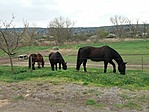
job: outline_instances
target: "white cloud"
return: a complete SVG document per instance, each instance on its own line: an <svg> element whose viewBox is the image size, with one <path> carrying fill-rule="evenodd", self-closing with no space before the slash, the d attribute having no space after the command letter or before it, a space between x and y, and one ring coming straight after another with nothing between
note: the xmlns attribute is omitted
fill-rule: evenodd
<svg viewBox="0 0 149 112"><path fill-rule="evenodd" d="M112 25L110 22L110 17L112 17L116 15L125 16L129 18L137 19L138 18L140 19L140 23L142 21L148 21L149 23L149 16L148 1L146 0L4 0L6 1L1 1L0 8L1 15L0 18L1 19L9 21L13 12L16 16L15 22L16 26L20 26L23 25L23 19L24 19L31 23L36 23L38 27L39 26L43 27L47 27L48 24L53 18L61 16L65 18L68 18L74 21L76 21L76 26L97 26Z"/></svg>

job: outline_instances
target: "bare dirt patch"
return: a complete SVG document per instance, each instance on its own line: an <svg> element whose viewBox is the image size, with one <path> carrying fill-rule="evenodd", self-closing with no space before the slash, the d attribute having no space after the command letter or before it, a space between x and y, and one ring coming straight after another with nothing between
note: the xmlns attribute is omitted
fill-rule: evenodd
<svg viewBox="0 0 149 112"><path fill-rule="evenodd" d="M0 111L3 112L106 112L120 112L118 111L125 112L145 112L149 111L149 110L148 106L149 102L138 101L139 97L144 96L148 96L149 98L149 91L145 90L136 91L138 90L131 91L126 89L122 89L117 87L105 88L89 86L85 86L77 84L71 83L60 83L40 81L27 81L29 82L9 83L1 83L0 88ZM121 105L128 104L129 100L134 100L136 105L135 105L131 108L128 107L124 108L116 106L117 105ZM96 102L96 104L88 104L86 103L91 100Z"/></svg>

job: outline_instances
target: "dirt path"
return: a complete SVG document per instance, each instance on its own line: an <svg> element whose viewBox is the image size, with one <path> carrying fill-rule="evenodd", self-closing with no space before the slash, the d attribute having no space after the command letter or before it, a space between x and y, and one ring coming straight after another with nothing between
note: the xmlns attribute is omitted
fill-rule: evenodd
<svg viewBox="0 0 149 112"><path fill-rule="evenodd" d="M1 83L0 88L0 111L3 112L121 112L148 112L149 110L149 102L144 99L141 100L140 98L147 97L149 97L149 91L145 90L136 91L138 90L131 91L126 89L122 89L117 87L106 88L86 86L81 85L72 83L63 83L39 81L27 81L29 82L9 83ZM130 104L131 101L134 101L134 103ZM141 101L137 100L140 99Z"/></svg>

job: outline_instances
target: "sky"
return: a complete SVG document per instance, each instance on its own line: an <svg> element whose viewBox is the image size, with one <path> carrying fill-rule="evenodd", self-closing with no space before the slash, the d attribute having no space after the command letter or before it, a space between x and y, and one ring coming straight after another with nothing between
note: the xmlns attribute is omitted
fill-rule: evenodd
<svg viewBox="0 0 149 112"><path fill-rule="evenodd" d="M48 25L50 21L57 17L69 18L71 20L75 22L74 28L75 27L91 27L108 26L113 25L110 20L110 18L116 16L114 15L126 17L133 21L135 23L138 18L141 25L142 21L143 22L149 23L149 15L148 0L2 0L0 3L0 22L5 21L9 22L12 18L12 15L16 16L15 17L13 24L17 27L22 27L24 24L24 22L28 22L30 26L34 26L46 28Z"/></svg>

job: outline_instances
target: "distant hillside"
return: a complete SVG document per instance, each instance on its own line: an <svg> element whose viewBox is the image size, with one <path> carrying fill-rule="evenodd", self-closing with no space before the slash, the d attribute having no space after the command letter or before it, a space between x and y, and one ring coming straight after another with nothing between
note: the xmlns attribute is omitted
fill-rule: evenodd
<svg viewBox="0 0 149 112"><path fill-rule="evenodd" d="M101 29L101 28L106 30L110 32L110 30L111 32L114 27L115 26L103 26L101 27L73 27L72 30L73 28L73 32L74 34L85 33L94 33L98 30L96 29ZM37 32L40 34L46 35L48 32L48 28L36 28ZM138 25L139 29L142 29L143 31L144 25L145 24L140 24ZM123 25L124 29L129 29L130 26L128 25ZM16 30L20 31L24 28L15 28ZM29 29L31 30L35 28L30 27ZM146 28L147 26L148 28L149 24L146 24ZM135 27L135 24L134 25Z"/></svg>

